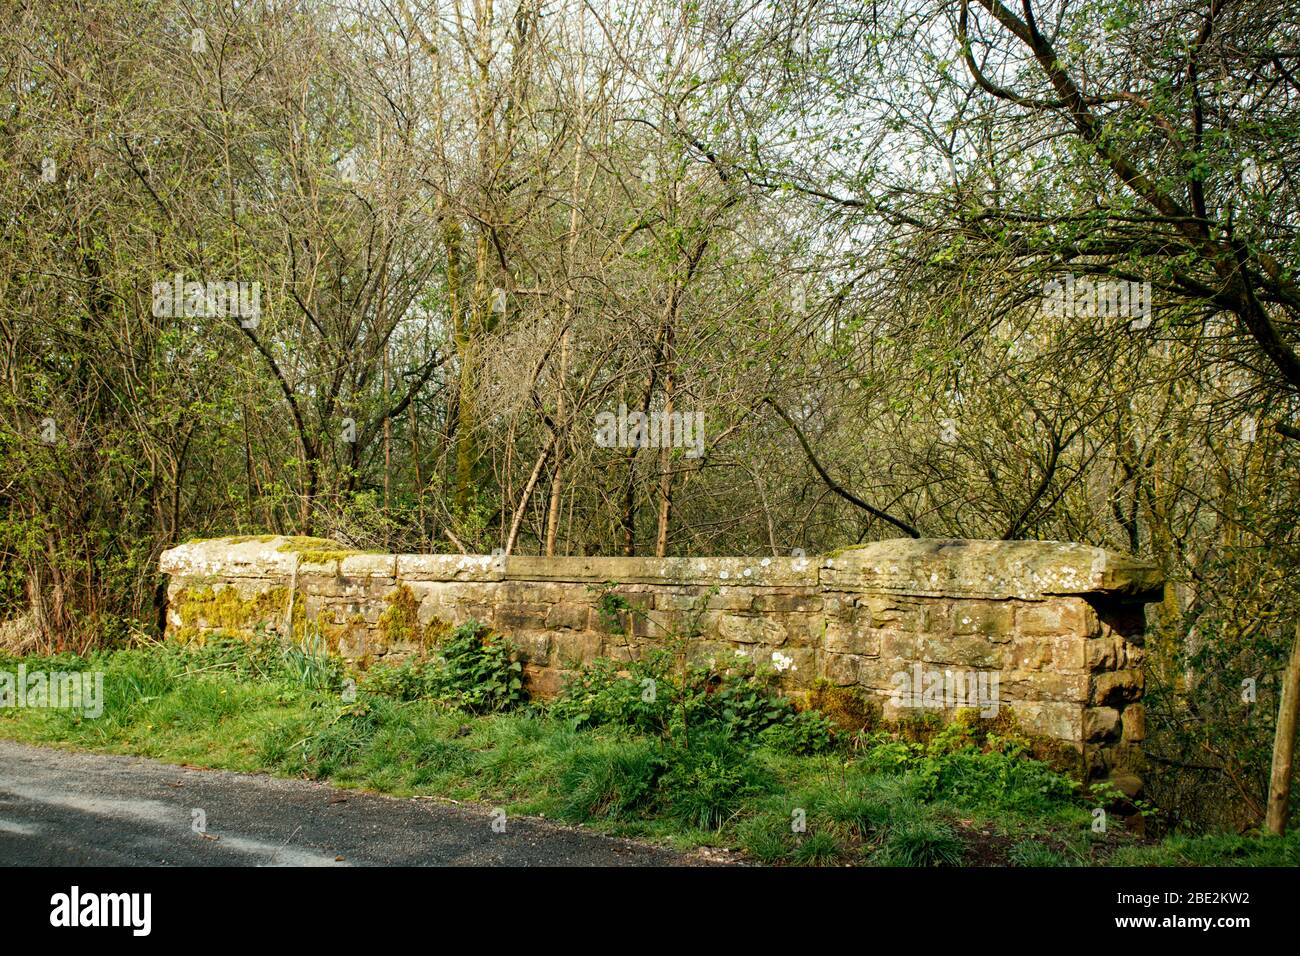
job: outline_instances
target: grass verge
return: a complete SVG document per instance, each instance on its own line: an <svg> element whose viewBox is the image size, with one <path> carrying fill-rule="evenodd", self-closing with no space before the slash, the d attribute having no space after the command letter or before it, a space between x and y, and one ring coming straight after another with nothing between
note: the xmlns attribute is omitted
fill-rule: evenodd
<svg viewBox="0 0 1300 956"><path fill-rule="evenodd" d="M1143 838L1117 822L1095 833L1090 802L1076 784L1029 757L1016 737L960 721L920 741L895 733L837 734L819 713L794 709L751 673L719 684L714 674L675 677L663 663L628 672L599 661L561 699L545 707L520 701L497 643L485 641L505 684L492 709L446 676L452 671L484 680L463 632L453 669L445 661L373 673L349 694L341 667L268 642L211 642L203 647L154 646L92 655L0 660L0 673L103 671L102 715L39 707L0 707L0 737L38 744L147 756L170 762L322 780L397 796L432 795L504 806L510 813L538 815L687 849L704 845L740 848L756 863L801 865L974 866L1175 865L1295 865L1300 862L1300 837L1174 833L1159 841ZM646 696L647 681L662 692Z"/></svg>

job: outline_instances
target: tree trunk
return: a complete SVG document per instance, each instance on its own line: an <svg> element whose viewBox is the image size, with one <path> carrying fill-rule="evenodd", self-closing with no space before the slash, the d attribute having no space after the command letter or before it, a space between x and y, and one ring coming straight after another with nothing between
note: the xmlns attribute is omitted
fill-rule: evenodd
<svg viewBox="0 0 1300 956"><path fill-rule="evenodd" d="M1300 709L1300 624L1297 624L1290 657L1284 675L1275 736L1266 821L1268 832L1278 836L1284 835L1288 820L1291 782L1294 762L1294 752L1297 724L1297 714Z"/></svg>

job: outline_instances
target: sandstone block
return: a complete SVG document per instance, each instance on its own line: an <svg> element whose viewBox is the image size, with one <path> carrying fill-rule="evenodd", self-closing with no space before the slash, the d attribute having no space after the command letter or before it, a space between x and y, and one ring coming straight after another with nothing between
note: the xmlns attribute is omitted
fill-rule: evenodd
<svg viewBox="0 0 1300 956"><path fill-rule="evenodd" d="M554 629L579 630L587 630L592 608L586 605L573 603L556 603L547 610L545 621L546 627Z"/></svg>
<svg viewBox="0 0 1300 956"><path fill-rule="evenodd" d="M1140 670L1120 670L1111 672L1104 672L1092 676L1092 701L1098 705L1109 705L1138 700L1141 696L1144 685L1144 677Z"/></svg>
<svg viewBox="0 0 1300 956"><path fill-rule="evenodd" d="M1120 733L1120 712L1112 707L1093 707L1085 709L1083 726L1085 738L1089 741L1101 741L1113 739Z"/></svg>

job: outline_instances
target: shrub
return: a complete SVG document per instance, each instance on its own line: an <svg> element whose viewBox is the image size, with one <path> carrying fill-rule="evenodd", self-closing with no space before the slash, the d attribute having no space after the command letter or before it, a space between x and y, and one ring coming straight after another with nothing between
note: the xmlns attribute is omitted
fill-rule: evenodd
<svg viewBox="0 0 1300 956"><path fill-rule="evenodd" d="M388 697L400 701L410 701L439 698L443 691L443 680L437 661L407 660L397 665L380 663L368 668L360 685L367 692Z"/></svg>
<svg viewBox="0 0 1300 956"><path fill-rule="evenodd" d="M551 715L569 721L573 728L612 725L643 733L689 737L696 732L722 733L748 745L764 744L782 752L797 754L823 753L834 745L831 721L815 710L800 711L776 691L770 676L756 674L751 666L728 674L701 667L688 668L683 678L673 674L669 657L661 653L623 667L604 658L590 663L569 681L563 693L550 706Z"/></svg>
<svg viewBox="0 0 1300 956"><path fill-rule="evenodd" d="M570 678L561 695L551 703L549 711L552 716L568 722L573 729L611 725L642 733L663 734L669 726L673 684L669 673L667 656L661 653L653 655L643 662L631 662L624 671L613 661L603 658L591 662Z"/></svg>
<svg viewBox="0 0 1300 956"><path fill-rule="evenodd" d="M443 695L462 709L478 714L507 710L527 700L522 683L522 666L513 656L505 638L476 621L470 620L455 629L441 647Z"/></svg>
<svg viewBox="0 0 1300 956"><path fill-rule="evenodd" d="M945 798L960 806L1023 811L1047 811L1073 799L1078 791L1078 784L1052 770L1040 762L1009 754L969 752L923 757L916 766L915 775L925 799Z"/></svg>
<svg viewBox="0 0 1300 956"><path fill-rule="evenodd" d="M759 732L758 739L765 745L780 752L795 755L811 755L827 752L834 744L833 728L829 719L817 711L810 710L785 714L781 719L769 725Z"/></svg>

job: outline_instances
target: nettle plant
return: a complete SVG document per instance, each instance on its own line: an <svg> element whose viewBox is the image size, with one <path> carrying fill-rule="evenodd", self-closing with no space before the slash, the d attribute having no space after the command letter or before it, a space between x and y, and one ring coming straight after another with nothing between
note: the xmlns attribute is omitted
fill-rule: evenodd
<svg viewBox="0 0 1300 956"><path fill-rule="evenodd" d="M479 621L471 619L457 627L444 638L433 658L407 661L396 667L379 665L370 669L365 678L365 689L372 693L405 701L424 699L439 700L471 713L480 714L508 711L528 700L522 679L522 666L504 637Z"/></svg>
<svg viewBox="0 0 1300 956"><path fill-rule="evenodd" d="M710 599L717 591L716 586L698 597L681 622L657 639L660 646L640 660L624 664L601 658L588 664L569 680L563 693L549 706L552 715L569 721L574 729L607 725L660 736L673 747L689 750L697 733L713 739L719 736L742 746L763 744L790 753L819 753L831 748L835 740L830 720L816 710L800 710L779 691L780 675L772 667L760 665L743 656L724 663L695 661L691 650L701 631L701 621ZM614 592L617 581L599 587L598 611L623 624L625 614L634 619L645 617L645 612Z"/></svg>

